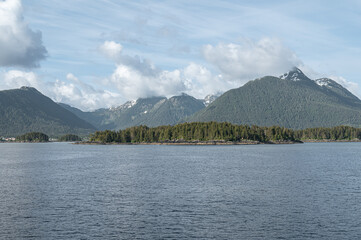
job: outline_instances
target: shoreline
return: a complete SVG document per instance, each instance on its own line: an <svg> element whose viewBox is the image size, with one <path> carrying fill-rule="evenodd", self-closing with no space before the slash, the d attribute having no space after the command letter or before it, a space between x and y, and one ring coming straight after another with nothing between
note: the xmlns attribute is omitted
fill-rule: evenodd
<svg viewBox="0 0 361 240"><path fill-rule="evenodd" d="M313 139L304 139L300 141L303 141L301 142L308 143L322 143L337 142L361 142L361 139L344 140L333 140L325 139L321 140Z"/></svg>
<svg viewBox="0 0 361 240"><path fill-rule="evenodd" d="M251 141L245 141L237 142L217 140L213 141L177 141L155 142L140 142L126 143L108 142L110 143L102 142L92 142L88 141L78 142L66 142L71 144L80 145L245 145L274 144L278 145L283 144L290 144L313 143L344 143L361 142L361 139L343 140L331 140L325 139L321 140L311 139L302 139L304 140L286 141L271 141L267 142ZM38 142L20 141L0 141L0 145L2 143L58 143L59 141Z"/></svg>
<svg viewBox="0 0 361 240"><path fill-rule="evenodd" d="M143 142L125 143L109 142L111 143L99 142L75 142L72 144L87 145L248 145L269 144L299 144L304 142L300 141L295 140L297 141L271 141L267 142L251 141L242 141L238 142L226 141L178 141L156 142Z"/></svg>

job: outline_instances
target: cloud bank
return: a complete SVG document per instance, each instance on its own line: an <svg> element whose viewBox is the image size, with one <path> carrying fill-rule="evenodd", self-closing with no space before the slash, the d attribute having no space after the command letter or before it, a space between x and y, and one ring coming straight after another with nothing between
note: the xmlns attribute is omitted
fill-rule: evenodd
<svg viewBox="0 0 361 240"><path fill-rule="evenodd" d="M32 31L24 20L22 6L20 0L6 0L4 1L0 1L0 66L17 66L30 68L31 67L39 67L39 61L45 59L47 54L47 50L42 43L42 35L40 31Z"/></svg>
<svg viewBox="0 0 361 240"><path fill-rule="evenodd" d="M174 94L178 94L187 90L182 79L180 70L168 71L162 70L155 67L152 62L146 59L142 59L138 56L133 56L123 55L121 51L122 47L120 44L112 41L106 41L99 48L104 56L114 61L116 68L111 76L106 79L106 84L116 86L121 95L129 99L135 99L140 97L165 96Z"/></svg>
<svg viewBox="0 0 361 240"><path fill-rule="evenodd" d="M112 75L105 80L106 84L116 87L121 95L129 99L133 99L157 96L167 96L178 95L182 93L187 93L198 98L202 98L207 95L213 93L226 90L230 87L228 82L223 80L221 75L213 75L205 66L194 63L191 63L186 67L169 71L157 68L150 60L140 58L139 56L130 56L122 53L123 47L118 43L111 41L105 41L99 48L100 52L106 57L114 62L116 67Z"/></svg>

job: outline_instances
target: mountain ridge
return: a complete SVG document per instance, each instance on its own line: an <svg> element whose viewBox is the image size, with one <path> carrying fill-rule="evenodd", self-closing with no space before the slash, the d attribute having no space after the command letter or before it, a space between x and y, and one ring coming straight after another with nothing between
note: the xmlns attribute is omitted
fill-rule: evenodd
<svg viewBox="0 0 361 240"><path fill-rule="evenodd" d="M264 126L278 125L284 127L299 129L311 127L328 127L342 125L361 126L361 101L347 90L332 80L335 84L327 88L318 84L303 74L301 70L296 68L278 78L269 76L250 81L241 87L227 91L206 108L186 119L186 121L226 121L236 124L244 124ZM335 87L338 88L336 92Z"/></svg>
<svg viewBox="0 0 361 240"><path fill-rule="evenodd" d="M95 127L89 123L79 118L72 113L61 107L36 89L31 87L22 87L19 89L13 89L0 91L0 136L17 136L28 132L39 131L51 136L55 136L67 133L76 133L81 135L85 135L95 130Z"/></svg>
<svg viewBox="0 0 361 240"><path fill-rule="evenodd" d="M134 126L145 125L152 127L163 125L173 125L183 122L199 122L212 121L264 126L278 125L282 127L301 129L312 127L331 127L339 125L347 125L355 127L361 127L361 100L337 82L328 78L322 78L314 80L310 79L297 67L279 77L267 76L250 81L241 87L229 90L221 95L209 95L204 99L197 99L186 94L169 98L163 97L140 98L109 109L102 108L91 112L85 112L66 104L54 102L34 88L28 87L23 87L16 89L0 91L0 125L2 129L0 135L6 136L18 134L23 134L25 130L32 131L39 131L43 129L49 135L54 135L60 133L74 133L82 135L93 131L106 129L115 130L123 129ZM61 107L60 111L57 107Z"/></svg>
<svg viewBox="0 0 361 240"><path fill-rule="evenodd" d="M124 104L114 108L104 109L99 109L92 112L84 112L65 104L60 103L61 106L71 111L79 117L88 121L99 129L101 130L110 129L122 129L133 126L144 125L150 126L169 125L173 125L181 121L182 119L191 115L205 107L202 100L200 100L186 94L183 94L178 96L174 96L169 98L163 97L140 98L136 100L126 102Z"/></svg>

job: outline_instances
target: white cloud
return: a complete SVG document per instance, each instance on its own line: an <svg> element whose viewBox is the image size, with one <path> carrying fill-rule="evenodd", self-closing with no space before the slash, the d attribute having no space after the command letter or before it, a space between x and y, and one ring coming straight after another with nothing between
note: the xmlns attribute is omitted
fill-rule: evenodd
<svg viewBox="0 0 361 240"><path fill-rule="evenodd" d="M113 41L105 41L99 48L100 52L106 57L114 61L119 61L121 56L121 52L123 48L122 45Z"/></svg>
<svg viewBox="0 0 361 240"><path fill-rule="evenodd" d="M203 66L195 63L190 63L183 71L183 75L185 80L185 84L188 90L187 93L195 97L199 98L203 98L209 94L215 94L219 92L223 92L231 88L240 87L233 82L225 80L222 75L213 75L210 70Z"/></svg>
<svg viewBox="0 0 361 240"><path fill-rule="evenodd" d="M23 86L31 86L36 88L40 88L41 84L36 74L32 72L25 72L17 70L11 70L9 71L4 73L2 77L3 78L3 82L0 86L2 89L13 88L19 88Z"/></svg>
<svg viewBox="0 0 361 240"><path fill-rule="evenodd" d="M0 66L10 66L33 67L39 66L39 61L46 58L47 51L42 42L42 35L40 31L35 32L29 28L22 15L22 6L20 0L6 0L0 2Z"/></svg>
<svg viewBox="0 0 361 240"><path fill-rule="evenodd" d="M169 71L161 70L155 67L153 63L149 60L140 58L139 56L130 56L121 54L122 46L118 43L111 41L105 41L99 48L103 55L114 61L116 68L111 76L106 79L106 83L117 88L122 96L129 99L136 99L142 97L163 96L167 96L184 92L186 89L181 77L181 73L179 70Z"/></svg>
<svg viewBox="0 0 361 240"><path fill-rule="evenodd" d="M67 79L72 81L70 84L64 81L56 80L52 85L49 95L57 102L67 103L72 106L79 108L83 110L94 110L105 106L108 107L117 106L123 103L123 100L119 94L112 92L104 90L96 90L91 86L81 81L72 74L70 73L67 75Z"/></svg>
<svg viewBox="0 0 361 240"><path fill-rule="evenodd" d="M216 46L208 45L204 46L202 52L205 60L217 67L224 76L226 78L233 81L238 81L244 83L249 80L267 75L272 75L277 76L289 70L293 67L301 64L301 62L293 52L282 44L279 40L271 38L264 38L257 42L250 40L244 39L238 44L231 43L227 44L221 43Z"/></svg>
<svg viewBox="0 0 361 240"><path fill-rule="evenodd" d="M175 95L185 91L186 88L181 78L181 74L179 70L169 71L162 71L148 72L140 71L135 67L131 65L119 64L116 68L113 74L108 78L108 82L116 86L121 94L125 97L129 99L136 99L141 97L164 96Z"/></svg>

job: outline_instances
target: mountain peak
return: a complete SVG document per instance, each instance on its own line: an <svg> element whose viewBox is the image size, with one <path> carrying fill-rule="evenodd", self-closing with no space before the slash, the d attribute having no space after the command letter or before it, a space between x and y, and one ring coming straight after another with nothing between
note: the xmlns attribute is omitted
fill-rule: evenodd
<svg viewBox="0 0 361 240"><path fill-rule="evenodd" d="M39 91L32 87L22 87L19 89L13 89L0 91L0 112L6 114L0 114L0 135L11 136L20 135L29 132L39 131L52 136L59 136L70 132L77 134L87 135L95 130L94 126L84 120L79 118L63 107L57 104L48 97L40 93Z"/></svg>
<svg viewBox="0 0 361 240"><path fill-rule="evenodd" d="M308 80L310 79L298 68L296 67L293 68L288 72L284 74L279 77L281 79L295 81Z"/></svg>
<svg viewBox="0 0 361 240"><path fill-rule="evenodd" d="M19 89L21 90L30 91L39 92L36 88L27 86L23 86Z"/></svg>
<svg viewBox="0 0 361 240"><path fill-rule="evenodd" d="M121 105L120 106L114 107L109 108L110 112L111 111L123 110L128 109L134 106L137 102L137 100L131 100L129 101L128 101Z"/></svg>

